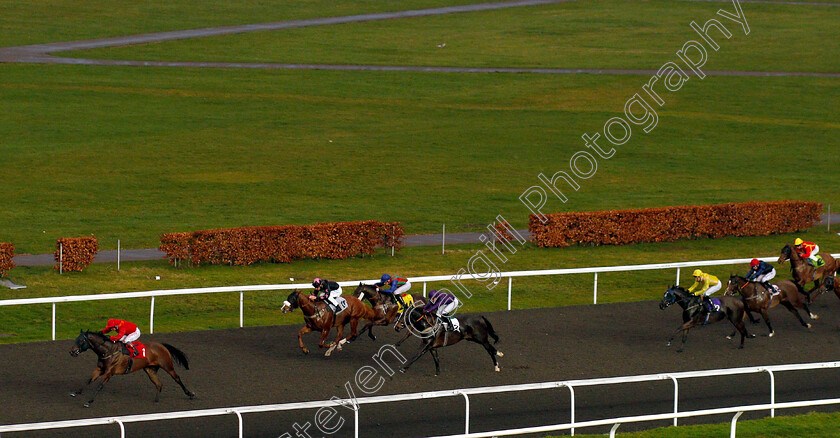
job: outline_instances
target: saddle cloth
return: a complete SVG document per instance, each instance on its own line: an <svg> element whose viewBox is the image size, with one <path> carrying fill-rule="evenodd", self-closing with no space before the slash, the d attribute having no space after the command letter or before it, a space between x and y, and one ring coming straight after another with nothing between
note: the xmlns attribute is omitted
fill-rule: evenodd
<svg viewBox="0 0 840 438"><path fill-rule="evenodd" d="M337 307L333 307L329 302L330 301L324 301L328 304L327 305L333 308L335 314L337 315L348 308L348 304L346 299L343 297L339 297L335 299L338 304Z"/></svg>
<svg viewBox="0 0 840 438"><path fill-rule="evenodd" d="M458 319L454 317L451 317L450 320L453 327L453 331L457 332L460 331L460 323Z"/></svg>
<svg viewBox="0 0 840 438"><path fill-rule="evenodd" d="M136 351L136 352L129 350L124 344L122 348L124 353L125 354L131 354L130 358L133 359L142 358L146 358L146 346L138 341L135 341L130 344Z"/></svg>
<svg viewBox="0 0 840 438"><path fill-rule="evenodd" d="M411 308L414 302L413 296L410 294L405 293L407 294L402 294L401 297L406 307ZM398 308L398 312L402 312L406 309L397 301Z"/></svg>

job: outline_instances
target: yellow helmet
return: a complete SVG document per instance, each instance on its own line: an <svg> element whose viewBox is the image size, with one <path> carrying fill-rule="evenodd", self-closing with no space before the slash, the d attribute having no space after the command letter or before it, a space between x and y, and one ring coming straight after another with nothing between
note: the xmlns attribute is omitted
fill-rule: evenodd
<svg viewBox="0 0 840 438"><path fill-rule="evenodd" d="M703 275L703 272L699 269L695 269L692 275L695 277L698 277Z"/></svg>
<svg viewBox="0 0 840 438"><path fill-rule="evenodd" d="M800 238L796 238L794 242L795 245L799 245L803 244L803 240Z"/></svg>

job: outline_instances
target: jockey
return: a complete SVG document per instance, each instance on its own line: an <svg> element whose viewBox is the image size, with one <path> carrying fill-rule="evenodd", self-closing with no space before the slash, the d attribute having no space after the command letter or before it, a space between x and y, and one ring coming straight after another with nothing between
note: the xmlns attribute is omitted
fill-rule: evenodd
<svg viewBox="0 0 840 438"><path fill-rule="evenodd" d="M402 294L406 293L411 287L411 283L405 278L397 276L393 277L387 274L383 274L380 282L375 284L376 287L380 288L380 292L389 294L399 302L403 310L407 307L402 298ZM388 286L388 290L384 288Z"/></svg>
<svg viewBox="0 0 840 438"><path fill-rule="evenodd" d="M709 296L721 289L722 284L718 278L712 275L704 273L701 269L696 269L692 274L696 282L689 288L689 292L694 294L695 296L699 296L705 301L709 302Z"/></svg>
<svg viewBox="0 0 840 438"><path fill-rule="evenodd" d="M342 289L336 282L325 279L315 278L312 284L314 288L313 294L308 298L311 300L319 299L328 301L333 306L331 310L332 310L334 314L338 306L337 298L342 295Z"/></svg>
<svg viewBox="0 0 840 438"><path fill-rule="evenodd" d="M794 243L797 254L802 258L808 263L815 267L817 266L818 260L819 246L812 242L804 241L800 238L796 238Z"/></svg>
<svg viewBox="0 0 840 438"><path fill-rule="evenodd" d="M772 293L773 289L769 282L776 274L776 270L766 262L753 258L750 264L750 269L746 277L747 280L756 282L762 284L767 291Z"/></svg>
<svg viewBox="0 0 840 438"><path fill-rule="evenodd" d="M429 299L422 310L425 312L434 313L445 325L445 329L449 331L454 331L454 326L452 325L451 318L454 313L460 306L460 302L453 294L435 290L432 290L429 294Z"/></svg>
<svg viewBox="0 0 840 438"><path fill-rule="evenodd" d="M110 340L114 342L121 342L125 344L127 348L131 353L131 358L140 354L135 347L131 344L139 339L141 333L137 325L130 322L118 319L109 319L105 328L100 331L104 334L113 331L117 331L117 335L110 336Z"/></svg>

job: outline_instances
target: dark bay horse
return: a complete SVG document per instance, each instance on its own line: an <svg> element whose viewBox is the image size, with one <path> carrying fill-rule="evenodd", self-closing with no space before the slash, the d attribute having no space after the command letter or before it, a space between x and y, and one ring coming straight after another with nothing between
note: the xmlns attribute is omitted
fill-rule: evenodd
<svg viewBox="0 0 840 438"><path fill-rule="evenodd" d="M773 295L762 286L743 277L736 275L732 275L729 280L724 295L729 296L740 294L744 303L747 316L754 322L750 311L759 312L767 325L770 337L775 335L769 319L768 310L780 304L793 314L803 326L810 329L811 325L805 322L796 308L803 308L808 314L811 319L818 319L817 315L812 313L805 302L804 297L800 296L799 291L794 282L790 280L774 284L781 290L779 294ZM729 336L734 336L734 332Z"/></svg>
<svg viewBox="0 0 840 438"><path fill-rule="evenodd" d="M683 311L683 325L674 332L668 339L668 346L670 346L673 339L678 333L682 332L682 343L676 352L682 352L687 338L688 331L693 327L700 326L727 319L732 323L741 334L739 349L743 348L745 337L755 337L748 334L743 323L745 315L745 308L741 299L730 296L719 297L721 307L719 311L714 311L708 308L701 298L690 293L685 289L679 286L671 286L665 293L659 305L660 309L664 309L675 303L679 304Z"/></svg>
<svg viewBox="0 0 840 438"><path fill-rule="evenodd" d="M393 323L397 318L399 310L399 305L388 295L381 293L377 287L360 283L351 296L361 299L366 299L371 305L376 313L377 319L366 324L361 330L359 334L360 335L367 331L372 339L376 339L372 332L373 325L384 326ZM421 306L425 305L427 300L422 295L414 294L409 294L414 304ZM413 304L406 303L409 307Z"/></svg>
<svg viewBox="0 0 840 438"><path fill-rule="evenodd" d="M336 316L326 307L326 303L320 302L314 302L309 299L309 294L302 291L293 291L284 303L281 309L284 314L299 307L303 314L306 324L298 333L300 349L307 355L309 351L303 344L302 335L312 331L321 331L319 347L328 349L325 355L329 357L334 349L341 350L341 345L356 339L358 322L362 319L373 321L377 318L375 311L353 296L342 296L347 300L348 307ZM336 341L330 344L326 344L326 338L333 327L337 327L337 336ZM351 324L351 333L347 338L343 338L344 325Z"/></svg>
<svg viewBox="0 0 840 438"><path fill-rule="evenodd" d="M404 373L412 364L426 353L430 351L435 363L435 376L440 374L439 359L437 349L455 344L463 340L470 341L482 345L490 355L493 362L495 371L499 373L500 369L496 356L503 357L503 353L499 351L488 340L492 337L494 345L499 339L490 322L483 316L475 317L459 318L460 326L459 331L446 331L440 321L432 314L424 311L419 307L414 307L407 311L405 317L398 321L396 328L408 327L410 331L422 338L424 342L419 352L399 370ZM405 339L395 345L400 345Z"/></svg>
<svg viewBox="0 0 840 438"><path fill-rule="evenodd" d="M146 342L146 358L131 358L123 352L123 345L118 342L112 342L109 337L99 332L81 331L69 353L74 357L89 349L95 352L98 358L97 366L94 370L90 379L78 390L70 394L74 397L81 394L86 387L98 379L102 378L90 399L84 406L89 407L93 402L96 395L101 391L112 376L118 374L127 374L143 369L156 388L155 403L159 400L162 384L157 374L158 370L162 368L178 383L186 395L192 400L196 395L187 389L174 369L173 361L189 370L189 363L184 353L171 345L164 343Z"/></svg>
<svg viewBox="0 0 840 438"><path fill-rule="evenodd" d="M811 302L824 291L820 288L821 281L828 281L833 288L836 294L840 299L840 289L834 283L834 276L840 272L840 262L832 257L829 253L821 252L819 254L825 262L824 265L816 269L799 256L792 244L787 244L782 248L780 256L777 262L782 265L786 260L790 260L791 264L791 271L800 292L808 297L808 302ZM813 281L815 286L808 291L805 291L804 286ZM810 294L819 289L816 296L812 298Z"/></svg>

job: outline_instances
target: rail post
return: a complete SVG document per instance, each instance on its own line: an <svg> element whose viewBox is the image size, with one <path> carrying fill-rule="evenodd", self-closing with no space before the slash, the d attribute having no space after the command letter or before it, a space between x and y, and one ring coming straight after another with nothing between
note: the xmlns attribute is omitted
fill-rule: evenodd
<svg viewBox="0 0 840 438"><path fill-rule="evenodd" d="M511 311L512 299L512 277L507 277L509 278L508 291L508 303L507 310Z"/></svg>
<svg viewBox="0 0 840 438"><path fill-rule="evenodd" d="M455 391L455 394L459 394L463 396L465 400L465 434L469 434L469 429L470 407L470 403L469 398L467 394L461 391Z"/></svg>
<svg viewBox="0 0 840 438"><path fill-rule="evenodd" d="M150 334L154 334L154 314L155 300L155 296L151 297L150 315L150 319L149 330Z"/></svg>
<svg viewBox="0 0 840 438"><path fill-rule="evenodd" d="M557 388L564 387L569 388L570 394L570 423L572 426L570 429L570 435L574 436L575 412L575 394L573 386L565 382L557 383Z"/></svg>
<svg viewBox="0 0 840 438"><path fill-rule="evenodd" d="M238 410L232 408L229 412L233 413L237 416L238 420L238 436L239 438L243 438L244 434L244 425L243 418L241 414Z"/></svg>
<svg viewBox="0 0 840 438"><path fill-rule="evenodd" d="M736 424L738 419L743 413L743 411L740 411L736 413L731 422L730 434L730 438L735 438L736 436Z"/></svg>
<svg viewBox="0 0 840 438"><path fill-rule="evenodd" d="M593 304L597 304L597 288L598 278L598 274L596 271L594 274L593 299Z"/></svg>
<svg viewBox="0 0 840 438"><path fill-rule="evenodd" d="M771 406L775 406L775 376L772 370L766 369L762 369L770 375L770 402ZM771 418L775 418L775 407L772 407L770 412L771 414Z"/></svg>
<svg viewBox="0 0 840 438"><path fill-rule="evenodd" d="M239 305L239 314L240 328L244 328L244 292L240 290Z"/></svg>

